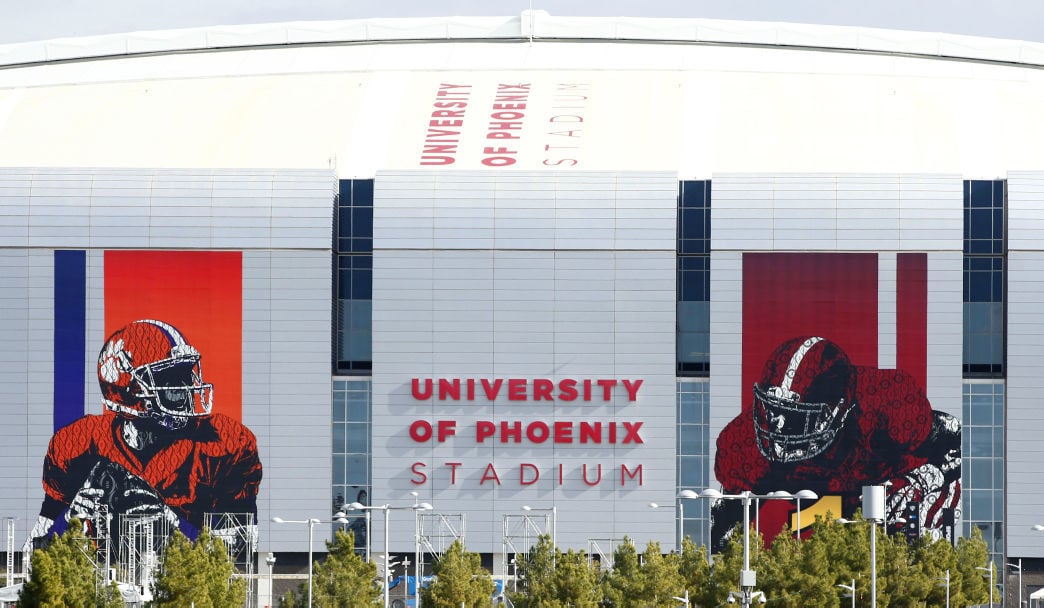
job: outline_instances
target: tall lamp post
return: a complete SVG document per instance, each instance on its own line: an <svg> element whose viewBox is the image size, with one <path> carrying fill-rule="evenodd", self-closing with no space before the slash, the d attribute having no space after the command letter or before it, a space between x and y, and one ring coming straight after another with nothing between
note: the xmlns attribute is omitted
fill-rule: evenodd
<svg viewBox="0 0 1044 608"><path fill-rule="evenodd" d="M977 570L986 571L988 572L989 580L989 597L990 607L992 608L994 603L994 573L993 562L991 561L989 567L976 567Z"/></svg>
<svg viewBox="0 0 1044 608"><path fill-rule="evenodd" d="M1022 558L1019 558L1018 563L1016 564L1008 562L1007 565L1009 568L1013 568L1017 570L1018 576L1018 607L1021 608L1022 606L1022 596L1023 598L1022 588L1023 584L1022 579Z"/></svg>
<svg viewBox="0 0 1044 608"><path fill-rule="evenodd" d="M677 533L676 547L679 554L681 553L683 534L683 518L684 508L681 500L676 501ZM656 509L664 506L654 502L650 502L649 507Z"/></svg>
<svg viewBox="0 0 1044 608"><path fill-rule="evenodd" d="M708 488L699 493L699 497L714 500L728 499L741 501L743 514L743 565L739 580L741 591L738 595L742 606L751 606L753 599L758 596L761 601L765 599L763 593L753 591L756 584L756 572L750 568L750 542L749 538L750 526L750 505L752 500L771 499L791 499L795 496L790 494L772 493L761 495L755 494L749 491L745 491L739 494L729 495L714 489Z"/></svg>
<svg viewBox="0 0 1044 608"><path fill-rule="evenodd" d="M278 524L305 524L308 528L308 549L307 553L308 557L308 608L312 608L313 586L312 576L313 568L313 547L313 529L316 524L321 523L321 519L313 518L305 520L285 520L279 517L273 517L271 521Z"/></svg>
<svg viewBox="0 0 1044 608"><path fill-rule="evenodd" d="M390 548L389 550L390 512L394 510L411 510L415 511L432 510L433 506L429 503L422 502L407 506L393 506L389 504L366 506L358 502L354 502L344 506L345 510L360 510L364 511L379 510L384 512L384 553L385 563L382 590L384 608L389 608L389 601L388 586L391 567ZM417 592L417 599L419 599L419 581L415 581L415 588ZM415 542L419 537L419 531L415 530ZM418 521L415 517L415 527Z"/></svg>
<svg viewBox="0 0 1044 608"><path fill-rule="evenodd" d="M836 586L850 591L851 597L851 607L855 608L856 589L855 584L855 580L854 577L851 581L851 585L842 584L838 584Z"/></svg>
<svg viewBox="0 0 1044 608"><path fill-rule="evenodd" d="M944 577L938 577L945 582L940 585L945 585L946 593L946 601L945 608L950 608L950 570L946 569Z"/></svg>
<svg viewBox="0 0 1044 608"><path fill-rule="evenodd" d="M877 575L876 552L876 538L877 520L871 519L862 520L870 524L870 555L871 577L871 608L876 608L876 593ZM850 520L843 518L837 518L837 522L843 524L861 523L860 520Z"/></svg>
<svg viewBox="0 0 1044 608"><path fill-rule="evenodd" d="M274 554L269 554L265 559L269 575L269 584L268 601L267 606L271 606L275 603L273 601L274 593L274 566L276 562L276 558Z"/></svg>

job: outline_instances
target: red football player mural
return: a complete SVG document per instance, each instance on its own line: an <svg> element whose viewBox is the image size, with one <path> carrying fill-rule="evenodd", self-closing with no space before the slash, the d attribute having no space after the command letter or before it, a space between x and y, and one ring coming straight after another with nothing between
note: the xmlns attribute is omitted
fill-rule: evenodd
<svg viewBox="0 0 1044 608"><path fill-rule="evenodd" d="M110 515L113 528L123 515L161 520L194 538L206 522L206 513L256 514L256 499L262 475L255 437L249 429L231 417L211 411L215 387L203 380L200 354L175 327L158 320L140 320L124 326L109 337L98 356L97 371L105 412L97 415L87 415L58 430L51 439L43 466L44 502L29 541L63 530L72 517L98 525L102 517ZM256 524L249 529L217 529L213 531L228 541L256 537Z"/></svg>
<svg viewBox="0 0 1044 608"><path fill-rule="evenodd" d="M752 392L753 405L726 425L717 440L715 474L727 493L811 490L822 496L841 496L841 512L833 515L850 517L861 505L861 488L867 485L887 485L887 519L897 521L912 507L917 512L922 530L940 530L947 516L960 510L961 441L959 420L945 413L933 410L921 386L905 371L853 365L840 345L817 335L788 339L769 356ZM714 506L712 541L717 548L743 516L739 501L724 500Z"/></svg>

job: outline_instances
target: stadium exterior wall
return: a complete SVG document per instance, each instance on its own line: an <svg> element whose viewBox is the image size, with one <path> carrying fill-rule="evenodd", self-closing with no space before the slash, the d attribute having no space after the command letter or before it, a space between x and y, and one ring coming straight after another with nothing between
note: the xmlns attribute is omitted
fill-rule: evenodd
<svg viewBox="0 0 1044 608"><path fill-rule="evenodd" d="M677 181L708 178L713 184L710 308L711 436L717 438L744 408L767 341L808 328L758 326L758 285L780 285L771 263L872 263L857 287L869 297L855 304L798 272L797 283L839 310L819 328L858 343L859 366L898 368L912 348L924 352L923 387L932 407L961 419L962 179L1008 179L1006 545L1009 555L1044 558L1044 536L1020 532L1037 522L1038 451L1044 420L1036 406L1041 294L1040 186L1044 169L1043 72L1034 56L914 52L808 42L810 33L837 34L830 28L804 29L806 44L768 44L737 23L728 39L545 39L524 34L453 39L346 40L274 45L268 42L94 57L12 61L0 71L0 193L4 344L4 485L0 514L18 517L18 536L27 536L43 499L40 470L55 422L60 326L71 308L57 271L67 251L83 251L80 364L82 413L98 413L96 356L107 336L122 322L106 314L139 288L141 299L218 312L225 305L165 276L221 276L210 265L224 254L239 255L241 374L225 381L241 388L239 420L255 434L263 470L258 506L263 551L301 550L302 533L267 521L325 516L330 500L332 212L337 179L374 178L373 504L402 500L415 489L443 510L465 512L479 550L497 553L502 515L527 503L560 506L564 543L582 548L592 533L673 538L673 513L645 509L650 500L671 503L676 487L674 339ZM551 447L477 441L479 423L502 420L642 422L642 445L583 447L564 441ZM584 478L522 486L523 462L543 471L597 462L633 474L640 460L646 477L641 485L589 486ZM490 381L524 379L527 399L463 399L420 398L426 379ZM611 397L562 411L535 400L536 380L616 380ZM915 272L925 311L916 349L905 341L905 271ZM457 434L441 442L410 437L411 422L453 420ZM162 265L144 273L118 252L152 253L191 263L188 269ZM224 331L214 317L188 315L178 326L189 338ZM479 467L461 474L472 489L453 488L445 461ZM512 472L494 486L483 466L504 460ZM396 529L392 548L412 551L412 530ZM418 484L415 462L442 467L440 474ZM610 513L606 522L584 519L601 505ZM622 380L644 382L630 394Z"/></svg>

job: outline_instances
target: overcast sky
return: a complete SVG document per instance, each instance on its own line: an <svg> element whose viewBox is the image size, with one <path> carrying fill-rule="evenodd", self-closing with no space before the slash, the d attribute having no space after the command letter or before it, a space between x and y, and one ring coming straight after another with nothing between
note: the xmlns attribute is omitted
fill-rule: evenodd
<svg viewBox="0 0 1044 608"><path fill-rule="evenodd" d="M1044 0L615 0L163 0L0 0L0 44L64 37L201 26L380 17L480 15L514 16L531 7L556 15L685 17L850 25L998 37L1044 42Z"/></svg>

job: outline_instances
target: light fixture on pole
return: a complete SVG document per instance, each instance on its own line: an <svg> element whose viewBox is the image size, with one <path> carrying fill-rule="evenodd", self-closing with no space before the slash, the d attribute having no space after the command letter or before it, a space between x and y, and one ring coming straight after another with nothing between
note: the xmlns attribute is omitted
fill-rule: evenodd
<svg viewBox="0 0 1044 608"><path fill-rule="evenodd" d="M801 500L818 500L818 495L814 492L807 489L803 489L794 494L794 498L796 502L796 536L799 541L801 540L802 527L801 524Z"/></svg>
<svg viewBox="0 0 1044 608"><path fill-rule="evenodd" d="M1018 574L1018 607L1021 608L1022 606L1023 596L1022 587L1023 589L1022 572L1022 558L1019 558L1018 562L1019 563L1015 564L1008 562L1007 565L1010 568L1015 568Z"/></svg>
<svg viewBox="0 0 1044 608"><path fill-rule="evenodd" d="M557 549L557 506L554 506L546 508L541 508L524 505L521 510L528 511L549 511L552 515L552 539L553 549Z"/></svg>
<svg viewBox="0 0 1044 608"><path fill-rule="evenodd" d="M681 597L675 596L671 598L677 601L682 602L686 608L689 608L690 605L689 592L686 588L684 596Z"/></svg>
<svg viewBox="0 0 1044 608"><path fill-rule="evenodd" d="M946 569L944 577L939 577L939 579L944 581L944 583L940 583L940 585L945 585L946 593L946 601L945 608L950 608L950 570Z"/></svg>
<svg viewBox="0 0 1044 608"><path fill-rule="evenodd" d="M843 518L837 518L836 523L845 524L861 523L865 522L870 524L870 556L871 578L871 608L876 608L876 593L877 575L876 552L876 537L877 521L872 519L856 520L850 520Z"/></svg>
<svg viewBox="0 0 1044 608"><path fill-rule="evenodd" d="M676 503L677 535L676 545L677 551L680 555L682 546L683 530L682 526L684 509L683 504L679 499ZM649 506L655 509L660 508L663 506L655 502L650 502Z"/></svg>
<svg viewBox="0 0 1044 608"><path fill-rule="evenodd" d="M313 564L312 555L313 557L313 529L315 524L321 523L321 519L313 518L305 520L285 520L279 517L273 517L271 521L278 524L306 524L308 528L308 548L307 552L308 558L308 608L312 608L313 584L312 578Z"/></svg>
<svg viewBox="0 0 1044 608"><path fill-rule="evenodd" d="M268 606L272 606L274 604L273 600L274 596L274 566L276 562L276 558L274 554L269 554L265 559L266 564L268 567L269 579Z"/></svg>
<svg viewBox="0 0 1044 608"><path fill-rule="evenodd" d="M701 498L716 500L738 500L742 502L743 520L743 565L739 580L741 592L737 594L730 593L730 597L734 599L738 596L742 606L749 607L755 598L764 605L766 599L763 592L753 590L756 585L756 572L750 568L750 542L749 538L750 526L750 505L752 500L769 499L790 499L794 497L789 493L771 493L763 495L754 494L748 491L733 495L724 494L717 490L709 488L697 494Z"/></svg>
<svg viewBox="0 0 1044 608"><path fill-rule="evenodd" d="M851 585L841 584L837 584L836 586L850 591L851 603L852 608L855 608L856 594L855 580L854 577L851 581Z"/></svg>
<svg viewBox="0 0 1044 608"><path fill-rule="evenodd" d="M976 567L977 570L984 571L988 571L989 583L989 597L990 607L993 608L994 600L994 571L992 559L989 567Z"/></svg>
<svg viewBox="0 0 1044 608"><path fill-rule="evenodd" d="M391 510L411 510L415 511L432 510L433 506L429 503L423 502L408 506L393 506L389 504L366 506L358 502L354 502L344 506L344 510L360 510L364 511L379 510L384 512L384 569L382 591L384 608L389 608L389 601L388 586L392 564L389 545L390 515ZM415 529L415 539L419 536L419 532ZM419 581L415 581L415 585L419 585ZM419 520L415 519L415 524Z"/></svg>

